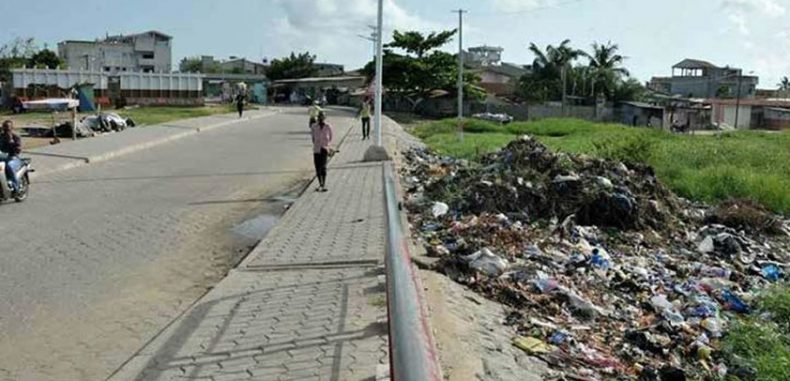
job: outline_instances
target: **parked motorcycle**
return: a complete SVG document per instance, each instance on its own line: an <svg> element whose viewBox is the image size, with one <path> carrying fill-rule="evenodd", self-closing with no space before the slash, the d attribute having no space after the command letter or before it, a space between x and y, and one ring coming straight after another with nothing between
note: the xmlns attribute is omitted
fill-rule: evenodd
<svg viewBox="0 0 790 381"><path fill-rule="evenodd" d="M27 158L21 158L22 165L17 174L19 181L19 192L13 192L12 186L6 176L5 167L6 163L0 161L0 202L13 199L17 202L22 202L28 197L30 185L29 174L35 171L31 166L31 159Z"/></svg>

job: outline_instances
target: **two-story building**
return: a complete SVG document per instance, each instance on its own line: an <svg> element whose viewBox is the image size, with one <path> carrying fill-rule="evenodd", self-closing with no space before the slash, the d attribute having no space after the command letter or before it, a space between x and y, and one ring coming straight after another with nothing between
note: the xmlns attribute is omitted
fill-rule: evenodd
<svg viewBox="0 0 790 381"><path fill-rule="evenodd" d="M678 95L689 98L701 98L705 99L712 98L754 98L759 80L758 76L743 75L741 68L721 67L706 61L693 59L685 59L672 67L672 77L653 77L647 86L653 90L670 95Z"/></svg>
<svg viewBox="0 0 790 381"><path fill-rule="evenodd" d="M93 41L69 40L58 43L58 54L66 63L71 70L97 71L112 73L128 72L167 73L171 72L172 66L172 37L157 31L150 31L142 33L129 35L106 36L106 38Z"/></svg>

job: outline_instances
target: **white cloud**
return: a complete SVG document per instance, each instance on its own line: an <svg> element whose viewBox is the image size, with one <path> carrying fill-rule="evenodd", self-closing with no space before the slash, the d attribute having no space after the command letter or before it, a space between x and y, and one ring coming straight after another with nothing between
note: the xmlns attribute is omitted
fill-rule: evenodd
<svg viewBox="0 0 790 381"><path fill-rule="evenodd" d="M372 31L368 26L377 24L377 0L274 0L275 5L282 9L285 17L275 22L267 32L268 49L276 56L286 54L292 51L309 51L318 56L318 62L344 62L354 66L363 64L372 54L372 44L362 39L358 35L370 35ZM400 6L396 0L385 0L384 6L385 42L394 29L420 30L424 31L441 29L441 26L412 13Z"/></svg>
<svg viewBox="0 0 790 381"><path fill-rule="evenodd" d="M781 0L723 0L722 7L733 12L746 13L751 13L758 12L766 16L775 17L780 17L785 15L787 9Z"/></svg>
<svg viewBox="0 0 790 381"><path fill-rule="evenodd" d="M558 0L492 0L496 10L503 12L522 12L552 6L556 4Z"/></svg>
<svg viewBox="0 0 790 381"><path fill-rule="evenodd" d="M747 21L746 16L740 13L733 13L728 16L729 21L733 24L735 28L741 35L748 36L750 33L750 29Z"/></svg>

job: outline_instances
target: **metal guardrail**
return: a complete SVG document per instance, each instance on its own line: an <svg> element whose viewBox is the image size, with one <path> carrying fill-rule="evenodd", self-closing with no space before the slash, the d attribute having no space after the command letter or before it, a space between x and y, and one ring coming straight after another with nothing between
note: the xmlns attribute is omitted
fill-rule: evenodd
<svg viewBox="0 0 790 381"><path fill-rule="evenodd" d="M390 355L390 378L395 381L442 381L442 374L435 345L423 299L419 276L412 263L409 246L402 222L397 194L395 171L392 163L385 163L383 168L384 174L384 183L388 228L387 233L386 275Z"/></svg>

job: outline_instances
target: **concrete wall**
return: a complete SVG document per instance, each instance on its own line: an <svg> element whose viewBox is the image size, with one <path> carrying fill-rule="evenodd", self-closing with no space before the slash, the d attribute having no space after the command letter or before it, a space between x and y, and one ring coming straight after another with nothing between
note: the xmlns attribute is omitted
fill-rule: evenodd
<svg viewBox="0 0 790 381"><path fill-rule="evenodd" d="M764 120L765 128L778 130L783 129L790 129L790 109L781 110L769 108L764 109Z"/></svg>
<svg viewBox="0 0 790 381"><path fill-rule="evenodd" d="M713 111L711 117L711 121L713 125L721 126L725 128L734 128L735 124L736 106L734 105L717 104L713 106ZM752 107L750 106L741 105L739 110L737 111L738 115L738 129L746 129L751 128L752 116Z"/></svg>

